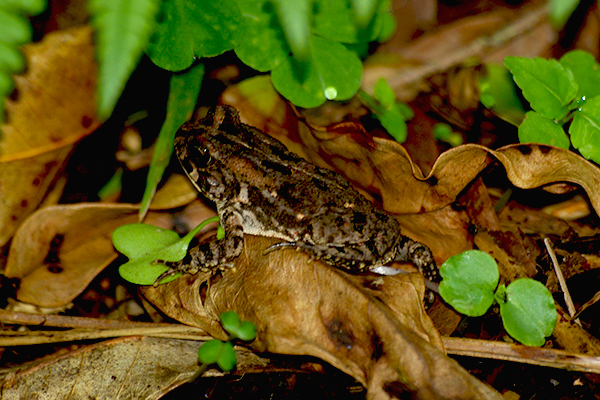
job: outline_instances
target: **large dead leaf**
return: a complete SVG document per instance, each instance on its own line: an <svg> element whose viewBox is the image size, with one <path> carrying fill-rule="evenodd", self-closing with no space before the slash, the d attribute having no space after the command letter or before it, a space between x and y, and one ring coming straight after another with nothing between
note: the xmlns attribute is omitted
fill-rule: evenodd
<svg viewBox="0 0 600 400"><path fill-rule="evenodd" d="M40 364L20 370L7 376L2 385L2 399L91 399L105 400L124 399L158 399L171 390L190 379L198 367L197 351L201 343L197 341L168 339L145 337L128 337L106 341L56 356ZM265 366L265 362L247 352L238 352L238 369L242 371Z"/></svg>
<svg viewBox="0 0 600 400"><path fill-rule="evenodd" d="M1 126L0 149L0 202L0 246L5 244L25 217L39 206L57 173L61 169L75 142L94 130L100 124L95 115L95 83L96 69L90 28L80 28L72 30L49 34L39 43L25 46L24 52L28 62L28 69L25 75L16 77L16 100L6 100L7 122Z"/></svg>
<svg viewBox="0 0 600 400"><path fill-rule="evenodd" d="M208 274L188 275L157 288L143 287L143 294L165 313L183 322L201 327L216 337L225 335L218 325L218 314L228 310L236 311L242 319L250 320L258 326L258 338L252 345L259 350L285 354L312 355L320 358L352 376L368 388L370 399L386 399L408 391L417 399L501 399L497 393L471 376L454 361L444 355L440 338L421 305L424 286L421 274L403 274L392 277L365 275L350 275L318 262L311 262L309 255L291 250L274 251L264 256L264 250L275 241L266 238L245 236L244 253L234 261L234 268L224 272L221 279L210 280Z"/></svg>
<svg viewBox="0 0 600 400"><path fill-rule="evenodd" d="M94 277L116 258L118 254L112 245L112 233L118 226L138 222L139 206L123 204L84 203L72 205L46 207L35 212L19 229L12 242L5 272L6 277L21 278L21 283L17 295L17 300L44 307L58 307L65 306L84 290ZM173 229L175 225L188 221L190 229L203 220L214 215L213 211L204 206L194 204L186 209L181 215L175 213L150 211L146 219L146 223L168 229Z"/></svg>

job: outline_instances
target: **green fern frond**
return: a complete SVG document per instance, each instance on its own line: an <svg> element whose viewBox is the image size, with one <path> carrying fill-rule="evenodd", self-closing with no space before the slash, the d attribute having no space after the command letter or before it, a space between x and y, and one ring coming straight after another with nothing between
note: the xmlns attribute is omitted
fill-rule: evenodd
<svg viewBox="0 0 600 400"><path fill-rule="evenodd" d="M0 122L4 121L4 99L12 92L14 85L11 75L21 72L25 66L25 60L19 49L20 46L31 41L32 33L31 26L26 16L29 15L36 15L45 9L46 5L46 0L3 0L0 4Z"/></svg>
<svg viewBox="0 0 600 400"><path fill-rule="evenodd" d="M99 61L98 98L98 113L100 118L105 119L110 115L130 75L135 68L155 28L155 20L159 7L159 0L89 0L88 7L92 17L92 24L96 32L97 52L97 57Z"/></svg>

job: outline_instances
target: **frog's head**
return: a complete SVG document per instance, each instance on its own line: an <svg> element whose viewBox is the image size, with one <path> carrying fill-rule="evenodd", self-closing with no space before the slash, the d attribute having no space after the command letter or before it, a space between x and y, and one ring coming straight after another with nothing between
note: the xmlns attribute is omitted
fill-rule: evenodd
<svg viewBox="0 0 600 400"><path fill-rule="evenodd" d="M226 197L225 191L235 183L235 177L231 174L229 165L232 155L239 152L239 145L229 139L241 125L237 111L233 107L225 106L217 106L209 111L205 118L190 121L182 126L175 137L175 148L177 156L185 172L199 192L211 200L216 202Z"/></svg>

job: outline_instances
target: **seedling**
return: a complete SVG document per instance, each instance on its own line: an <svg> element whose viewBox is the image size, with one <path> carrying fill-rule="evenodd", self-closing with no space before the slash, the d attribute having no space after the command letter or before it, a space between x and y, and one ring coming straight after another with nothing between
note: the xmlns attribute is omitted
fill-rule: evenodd
<svg viewBox="0 0 600 400"><path fill-rule="evenodd" d="M189 244L195 235L203 228L210 223L219 221L219 217L213 217L204 221L181 239L176 232L145 224L131 224L122 226L114 230L112 237L115 248L129 258L128 262L120 266L119 271L120 275L129 282L141 285L152 285L162 274L168 270L167 266L157 261L176 262L182 260L187 253ZM160 283L167 283L177 278L182 274L175 274L163 278Z"/></svg>
<svg viewBox="0 0 600 400"><path fill-rule="evenodd" d="M215 363L224 371L230 371L236 366L236 357L232 342L233 340L238 339L245 341L252 341L256 336L256 327L252 322L246 321L241 321L237 313L230 311L221 313L221 323L224 329L229 333L230 337L229 341L222 341L217 339L213 339L204 343L200 348L198 352L199 361L203 364L197 374L197 376L210 365Z"/></svg>
<svg viewBox="0 0 600 400"><path fill-rule="evenodd" d="M470 250L449 258L440 268L440 273L443 279L439 287L440 294L445 301L451 305L459 312L469 316L476 317L485 314L494 301L500 305L500 314L507 332L515 339L524 344L532 346L542 346L545 342L545 337L552 335L557 318L557 313L552 295L541 283L529 278L517 279L506 287L503 283L498 288L499 276L498 267L494 259L488 254L478 250Z"/></svg>
<svg viewBox="0 0 600 400"><path fill-rule="evenodd" d="M498 89L506 86L498 65L490 68L490 76L480 80L481 100L484 105L499 112L500 116L519 126L519 141L523 143L530 142L546 144L568 149L571 145L585 157L600 164L600 66L591 54L577 49L566 54L559 60L551 59L515 57L505 57L504 64L512 74L514 80L521 90L524 97L530 104L532 110L521 115L513 94L507 89ZM502 93L507 93L506 97L511 98L509 102L504 101ZM506 106L497 102L501 102L512 105Z"/></svg>
<svg viewBox="0 0 600 400"><path fill-rule="evenodd" d="M382 125L397 142L402 143L406 140L407 134L407 128L406 121L412 118L414 114L412 110L407 104L396 101L396 94L384 78L381 78L375 83L373 97L363 91L359 92L360 97L363 102L373 113L376 118L380 121Z"/></svg>

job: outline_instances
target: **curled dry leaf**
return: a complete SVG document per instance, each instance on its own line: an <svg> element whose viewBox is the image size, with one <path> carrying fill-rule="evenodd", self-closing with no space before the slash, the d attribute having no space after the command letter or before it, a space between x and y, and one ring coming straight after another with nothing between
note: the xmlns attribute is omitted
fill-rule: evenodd
<svg viewBox="0 0 600 400"><path fill-rule="evenodd" d="M116 258L118 254L112 245L112 233L118 226L138 222L138 205L89 203L71 205L46 207L32 214L18 230L12 242L5 272L7 277L20 278L21 282L17 295L18 300L44 307L58 307L66 305L84 290L94 277ZM188 224L191 227L203 220L214 215L214 211L194 204L182 212L183 216L167 212L150 212L146 219L146 223L167 229L173 229L176 223L180 224L187 219L193 221Z"/></svg>
<svg viewBox="0 0 600 400"><path fill-rule="evenodd" d="M144 337L125 337L87 346L52 358L29 368L20 369L17 373L9 374L2 384L2 399L27 399L34 398L32 394L42 395L48 399L158 399L174 388L186 382L198 368L197 352L199 345L199 341ZM246 351L242 352L238 351L238 370L245 371L264 367L266 363L262 360Z"/></svg>
<svg viewBox="0 0 600 400"><path fill-rule="evenodd" d="M24 52L28 62L26 75L16 77L16 100L6 100L7 122L1 126L0 149L0 202L4 205L0 210L0 246L6 243L20 224L42 201L55 176L61 169L75 143L95 129L99 123L95 115L95 83L96 69L90 28L80 28L48 34L40 43L24 46Z"/></svg>
<svg viewBox="0 0 600 400"><path fill-rule="evenodd" d="M417 399L501 399L500 395L471 376L453 360L445 356L439 335L421 305L424 288L422 276L418 274L403 274L392 277L347 274L320 262L312 261L305 253L289 250L280 250L264 255L264 250L276 241L270 239L246 235L244 239L244 250L241 256L235 259L233 268L224 272L220 280L210 280L208 275L185 276L157 288L143 287L143 294L155 305L168 315L204 329L218 337L224 334L216 325L220 312L232 310L238 313L242 319L251 321L257 325L258 337L252 345L258 350L277 353L316 356L349 374L367 387L369 398L384 400L410 390Z"/></svg>

